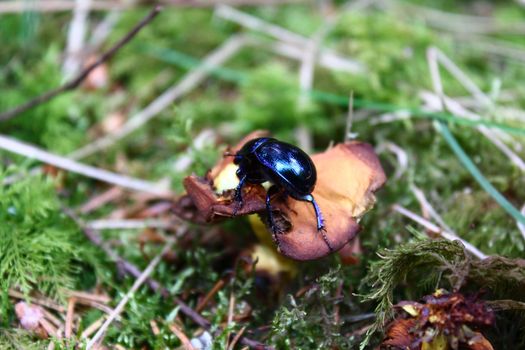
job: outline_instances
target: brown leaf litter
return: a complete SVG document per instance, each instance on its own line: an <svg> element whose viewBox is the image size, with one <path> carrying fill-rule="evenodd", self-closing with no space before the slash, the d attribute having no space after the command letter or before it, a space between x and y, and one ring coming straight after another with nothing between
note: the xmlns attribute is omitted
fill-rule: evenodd
<svg viewBox="0 0 525 350"><path fill-rule="evenodd" d="M479 300L474 296L467 297L460 293L448 293L440 289L433 294L424 297L421 303L413 301L402 301L397 306L402 311L394 321L389 325L386 338L381 345L381 349L426 350L444 350L460 348L474 350L493 350L492 344L479 332L473 329L484 326L490 326L494 323L495 317L493 312L484 301Z"/></svg>

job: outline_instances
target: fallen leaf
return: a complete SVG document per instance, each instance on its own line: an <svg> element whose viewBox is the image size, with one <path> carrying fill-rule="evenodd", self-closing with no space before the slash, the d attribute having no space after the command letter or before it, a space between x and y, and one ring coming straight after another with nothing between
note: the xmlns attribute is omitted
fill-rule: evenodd
<svg viewBox="0 0 525 350"><path fill-rule="evenodd" d="M470 326L491 326L494 322L494 314L484 301L478 300L476 295L467 297L460 293L449 293L442 289L438 289L434 294L422 297L422 302L408 301L403 301L395 305L399 310L403 310L389 326L381 348L386 349L443 350L458 348L459 344L473 350L493 350L491 344L481 333L471 330Z"/></svg>
<svg viewBox="0 0 525 350"><path fill-rule="evenodd" d="M413 336L410 333L411 329L415 327L417 321L414 319L399 319L392 323L387 332L386 337L382 344L382 348L387 347L391 347L403 349L412 349Z"/></svg>

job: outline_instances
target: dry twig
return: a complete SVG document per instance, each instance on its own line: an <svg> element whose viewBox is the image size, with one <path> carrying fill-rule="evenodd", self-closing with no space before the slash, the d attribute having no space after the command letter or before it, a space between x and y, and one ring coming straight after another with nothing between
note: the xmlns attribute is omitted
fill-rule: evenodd
<svg viewBox="0 0 525 350"><path fill-rule="evenodd" d="M0 135L0 148L29 158L35 159L62 169L66 170L108 183L132 190L145 192L160 195L164 195L170 191L162 187L157 184L114 173L98 168L80 163L65 157L59 156L30 145L21 142L2 135Z"/></svg>
<svg viewBox="0 0 525 350"><path fill-rule="evenodd" d="M160 334L160 330L157 323L153 318L151 321L150 319L150 326L154 335L156 336Z"/></svg>
<svg viewBox="0 0 525 350"><path fill-rule="evenodd" d="M65 338L70 338L72 334L73 327L74 313L76 301L75 297L71 297L68 302L67 313L66 313L65 334Z"/></svg>
<svg viewBox="0 0 525 350"><path fill-rule="evenodd" d="M195 350L189 339L179 327L174 323L173 323L169 325L170 330L177 336L183 345L186 350Z"/></svg>
<svg viewBox="0 0 525 350"><path fill-rule="evenodd" d="M395 211L403 215L425 227L427 229L435 233L440 235L444 238L451 241L458 240L462 243L469 252L480 259L484 259L488 256L468 242L464 240L449 232L443 230L439 227L431 222L418 215L407 209L397 204L396 204L391 208Z"/></svg>
<svg viewBox="0 0 525 350"><path fill-rule="evenodd" d="M161 6L155 6L153 10L130 31L107 51L100 56L96 61L87 67L71 80L59 87L34 98L21 105L0 114L0 121L6 121L36 106L46 102L63 93L74 89L79 86L82 82L93 70L113 56L121 48L137 35L136 34L156 17L161 10Z"/></svg>
<svg viewBox="0 0 525 350"><path fill-rule="evenodd" d="M71 21L69 29L65 59L63 65L63 74L65 79L69 79L78 73L82 65L81 53L85 42L86 26L91 4L91 0L75 0L75 7L73 11L73 17Z"/></svg>
<svg viewBox="0 0 525 350"><path fill-rule="evenodd" d="M171 221L160 219L132 220L134 219L120 220L110 220L96 220L88 222L86 225L95 230L111 230L134 229L144 229L148 228L163 229L168 229L173 227L173 222Z"/></svg>
<svg viewBox="0 0 525 350"><path fill-rule="evenodd" d="M520 222L517 222L518 227L524 239L525 239L525 225ZM523 207L521 209L521 213L525 215L525 205L523 205Z"/></svg>
<svg viewBox="0 0 525 350"><path fill-rule="evenodd" d="M95 333L102 325L107 317L108 316L102 316L102 317L98 319L90 325L83 331L81 335L81 339L86 339L91 336L91 334Z"/></svg>
<svg viewBox="0 0 525 350"><path fill-rule="evenodd" d="M72 298L75 298L77 303L78 301L85 300L95 302L103 304L108 304L111 300L111 298L105 295L98 294L94 294L80 291L74 291L68 290L70 291L65 291L65 294Z"/></svg>
<svg viewBox="0 0 525 350"><path fill-rule="evenodd" d="M300 61L303 59L303 48L297 46L286 42L280 41L271 42L259 37L249 36L248 39L249 40L248 44L259 47L262 47L280 55L288 58ZM322 67L333 70L351 73L355 73L355 65L352 61L348 61L341 57L322 51L316 56L316 62Z"/></svg>
<svg viewBox="0 0 525 350"><path fill-rule="evenodd" d="M395 143L387 141L378 145L376 149L376 153L381 153L385 151L389 151L395 155L398 164L394 173L393 178L396 180L400 178L405 173L408 168L408 155L406 151Z"/></svg>
<svg viewBox="0 0 525 350"><path fill-rule="evenodd" d="M79 210L83 214L87 214L101 207L102 206L119 198L124 194L123 190L119 187L113 187L89 199L87 203L83 204Z"/></svg>
<svg viewBox="0 0 525 350"><path fill-rule="evenodd" d="M236 334L231 342L228 347L227 350L233 350L235 346L244 333L245 329L246 331L246 326L243 326L240 331Z"/></svg>
<svg viewBox="0 0 525 350"><path fill-rule="evenodd" d="M43 297L30 297L29 300L32 303L43 306L47 308L52 309L60 313L64 313L66 310L64 307L58 304L50 299ZM12 289L8 289L8 295L11 297L21 300L28 300L27 295L23 295L25 294L19 292Z"/></svg>
<svg viewBox="0 0 525 350"><path fill-rule="evenodd" d="M223 288L226 282L224 279L220 279L212 288L201 301L200 301L195 309L196 312L200 313L216 293Z"/></svg>

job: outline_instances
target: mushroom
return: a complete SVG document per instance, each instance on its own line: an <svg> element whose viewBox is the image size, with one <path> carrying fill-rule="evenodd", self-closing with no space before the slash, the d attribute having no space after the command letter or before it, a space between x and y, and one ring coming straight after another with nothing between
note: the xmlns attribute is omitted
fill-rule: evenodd
<svg viewBox="0 0 525 350"><path fill-rule="evenodd" d="M315 154L311 157L317 169L317 182L312 193L323 213L325 220L326 234L335 252L340 249L357 235L360 229L358 221L375 203L374 193L385 183L386 177L376 154L370 144L353 141L338 144L322 153ZM232 217L237 205L233 199L233 192L239 181L235 173L237 168L231 157L225 157L203 177L192 175L185 178L184 185L187 191L187 196L182 197L174 210L182 216L198 222L213 222L225 218ZM280 233L274 235L276 244L280 253L295 260L314 260L332 253L317 230L315 213L310 203L298 201L288 196L271 200ZM264 184L247 184L243 193L244 205L237 211L236 216L252 214L265 214L265 203L266 189ZM230 153L235 153L249 140L268 135L263 131L256 131L245 137ZM189 198L193 207L188 205Z"/></svg>

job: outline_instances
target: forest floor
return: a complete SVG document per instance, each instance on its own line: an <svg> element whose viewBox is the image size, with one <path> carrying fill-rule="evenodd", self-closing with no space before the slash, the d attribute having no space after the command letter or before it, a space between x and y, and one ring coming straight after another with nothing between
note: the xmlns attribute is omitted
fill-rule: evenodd
<svg viewBox="0 0 525 350"><path fill-rule="evenodd" d="M413 349L525 349L525 189L525 7L522 1L396 1L391 0L323 1L165 1L157 8L142 1L0 1L0 299L0 349L240 349L247 348L306 349L408 348ZM378 157L387 180L376 193L363 169L332 160L319 170L318 188L335 183L343 190L354 183L365 187L362 194L336 198L324 207L330 223L350 223L355 231L341 230L340 252L309 261L326 254L291 234L282 238L300 241L292 252L282 245L279 252L271 233L256 216L228 218L203 224L210 216L187 196L184 179L189 175L206 176L243 137L261 129L312 154L333 150L343 143L367 142L370 159ZM211 188L222 201L233 192L220 193L218 182ZM290 217L312 220L291 210ZM298 261L284 257L306 257Z"/></svg>

